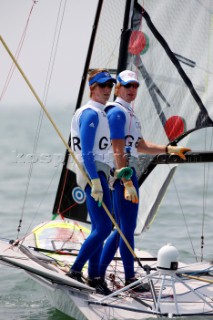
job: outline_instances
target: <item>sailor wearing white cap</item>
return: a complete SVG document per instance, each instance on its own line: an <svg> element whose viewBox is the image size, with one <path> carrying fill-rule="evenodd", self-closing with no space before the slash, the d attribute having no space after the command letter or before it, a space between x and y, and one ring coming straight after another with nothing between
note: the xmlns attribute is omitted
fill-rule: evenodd
<svg viewBox="0 0 213 320"><path fill-rule="evenodd" d="M133 174L131 180L122 179L122 184L120 180L115 180L113 187L113 203L116 220L129 243L134 251L134 233L136 226L138 211L138 194L139 187L136 173L139 153L157 154L166 152L171 153L175 153L179 156L184 159L184 152L191 150L187 148L159 145L144 140L142 136L140 123L132 107L131 103L135 100L139 86L139 81L136 73L130 70L124 70L117 76L117 84L115 88L115 95L117 96L114 102L107 104L106 111L109 123L111 140L114 153L116 168L121 168L129 165L133 170ZM127 285L136 280L134 270L134 257L117 231L116 229L106 242L101 258L100 267L100 276L104 278L107 267L113 258L119 246L121 257L123 262L125 274L125 284ZM136 291L145 291L148 289L142 285L134 289Z"/></svg>

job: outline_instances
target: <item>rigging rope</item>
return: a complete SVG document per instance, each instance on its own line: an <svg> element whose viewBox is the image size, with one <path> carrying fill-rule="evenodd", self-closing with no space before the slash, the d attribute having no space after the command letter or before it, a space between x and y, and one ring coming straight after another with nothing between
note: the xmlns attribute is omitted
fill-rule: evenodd
<svg viewBox="0 0 213 320"><path fill-rule="evenodd" d="M17 62L19 57L19 56L24 43L25 38L27 33L27 30L29 26L29 23L32 12L37 1L35 1L33 0L33 4L30 10L24 30L22 34L21 39L18 45L15 55ZM12 62L9 72L5 81L5 83L0 96L0 101L2 100L5 94L10 82L14 72L15 68L15 64Z"/></svg>
<svg viewBox="0 0 213 320"><path fill-rule="evenodd" d="M183 217L187 232L188 236L189 239L191 244L192 250L194 254L196 260L198 263L198 259L196 254L195 251L191 236L190 237L190 233L188 227L188 226L184 212L183 207L182 207L178 191L174 178L172 178L175 189L175 190L177 197L178 201L181 211Z"/></svg>
<svg viewBox="0 0 213 320"><path fill-rule="evenodd" d="M44 89L42 101L46 104L48 96L53 70L55 62L56 54L58 46L59 38L60 34L66 6L67 2L67 0L65 0L63 8L62 9L62 4L63 0L61 0L59 8L58 13L53 39L53 43L50 56L48 68L46 77ZM23 203L21 213L21 218L19 222L17 238L18 239L22 221L24 213L29 187L33 169L33 162L34 161L30 162L30 166L28 174L28 178L25 191ZM38 122L34 141L33 148L33 154L36 154L39 139L44 113L45 112L41 109ZM15 64L13 63L14 68L15 68ZM36 215L39 212L37 211ZM61 13L62 10L62 15Z"/></svg>
<svg viewBox="0 0 213 320"><path fill-rule="evenodd" d="M30 10L20 41L16 50L15 56L17 61L18 61L26 36L29 25L30 19L32 15L33 10L35 5L38 1L33 0L33 3ZM32 167L32 162L29 170L27 183L24 196L23 204L21 212L21 216L19 220L19 224L17 228L17 238L18 240L18 235L20 231L22 222L24 209L26 201L26 199L29 187L29 183L32 170L31 165ZM0 97L0 101L2 100L8 88L10 82L12 78L13 74L15 70L15 64L13 61L12 63L9 71L3 88Z"/></svg>
<svg viewBox="0 0 213 320"><path fill-rule="evenodd" d="M205 164L204 162L203 171L204 186L203 191L203 210L201 232L201 261L203 261L204 242L204 229L206 214L207 201L208 193L209 187L208 189L209 183L209 164ZM211 151L212 147L212 134L211 137L210 146L211 147L207 148L207 129L205 129L205 138L204 136L205 143L204 141L205 146L205 150L210 149Z"/></svg>

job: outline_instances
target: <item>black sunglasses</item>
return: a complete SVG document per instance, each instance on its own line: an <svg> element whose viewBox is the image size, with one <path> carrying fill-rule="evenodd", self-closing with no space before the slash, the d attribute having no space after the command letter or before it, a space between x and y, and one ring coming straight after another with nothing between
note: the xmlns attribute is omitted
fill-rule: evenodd
<svg viewBox="0 0 213 320"><path fill-rule="evenodd" d="M97 87L98 86L102 88L107 88L105 87L112 88L113 88L114 84L114 83L110 81L110 82L101 83L97 83Z"/></svg>
<svg viewBox="0 0 213 320"><path fill-rule="evenodd" d="M125 85L122 85L123 87L128 89L131 88L137 89L139 86L139 84L137 83L129 83Z"/></svg>

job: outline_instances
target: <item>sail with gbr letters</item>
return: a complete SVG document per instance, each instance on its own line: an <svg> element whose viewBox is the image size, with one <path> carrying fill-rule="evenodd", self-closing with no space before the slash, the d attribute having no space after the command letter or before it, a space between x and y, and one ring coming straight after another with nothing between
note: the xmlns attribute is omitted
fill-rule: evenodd
<svg viewBox="0 0 213 320"><path fill-rule="evenodd" d="M212 31L213 21L213 2L206 0L193 0L185 1L165 0L158 2L151 0L136 1L108 0L106 1L99 1L94 28L78 99L76 109L85 103L88 99L89 94L86 80L88 71L94 68L107 68L114 76L122 70L127 69L135 71L140 81L140 86L138 90L138 95L133 107L141 122L143 139L159 144L177 144L186 145L191 132L201 128L213 126L212 115L212 77L213 63L212 59L213 43ZM149 228L161 201L177 167L177 163L157 165L155 156L140 155L138 177L140 184L140 203L136 234ZM70 197L72 185L69 176L75 177L74 173L67 167L68 155L65 162L54 207L54 213L65 212L65 216L78 219L78 212L81 221L83 212L83 220L88 220L85 204L78 203ZM131 140L128 141L131 147Z"/></svg>

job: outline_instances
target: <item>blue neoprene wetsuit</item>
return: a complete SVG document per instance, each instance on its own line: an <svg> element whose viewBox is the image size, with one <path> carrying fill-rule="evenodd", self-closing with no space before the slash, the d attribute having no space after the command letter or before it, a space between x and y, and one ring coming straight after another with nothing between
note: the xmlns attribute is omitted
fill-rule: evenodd
<svg viewBox="0 0 213 320"><path fill-rule="evenodd" d="M122 232L125 236L134 251L134 231L136 227L136 224L138 212L138 204L133 203L124 199L124 186L120 180L116 180L114 184L113 197L113 204L116 221L118 224ZM119 234L115 229L106 242L102 253L100 265L100 276L105 277L106 270L109 264L113 258L119 246L121 257L123 262L125 274L125 278L128 279L135 277L134 268L134 258L132 254ZM126 118L124 113L119 107L114 106L106 109L108 119L110 128L110 133L111 139L125 139L125 134L124 130ZM138 193L138 182L134 168L133 171L132 181Z"/></svg>
<svg viewBox="0 0 213 320"><path fill-rule="evenodd" d="M71 269L77 271L81 271L86 262L89 260L88 274L91 279L99 276L99 263L104 241L110 233L112 229L112 224L108 216L103 207L99 207L97 202L91 197L91 187L87 184L86 189L85 187L87 208L90 215L91 223L91 232L87 239L85 240L75 261ZM98 114L93 110L88 108L82 112L79 123L80 125L80 135L82 152L83 162L85 168L90 178L91 179L100 178L103 191L103 200L110 212L111 212L111 201L107 178L103 172L97 172L96 169L93 153L93 149L96 132L99 122Z"/></svg>
<svg viewBox="0 0 213 320"><path fill-rule="evenodd" d="M82 112L79 122L80 124L80 136L81 140L82 154L84 165L85 168L90 178L93 179L98 178L98 173L97 173L94 159L93 150L94 143L96 132L96 130L98 126L99 121L97 113L93 110L91 109L87 109ZM93 125L95 126L90 126L91 123L95 124Z"/></svg>

